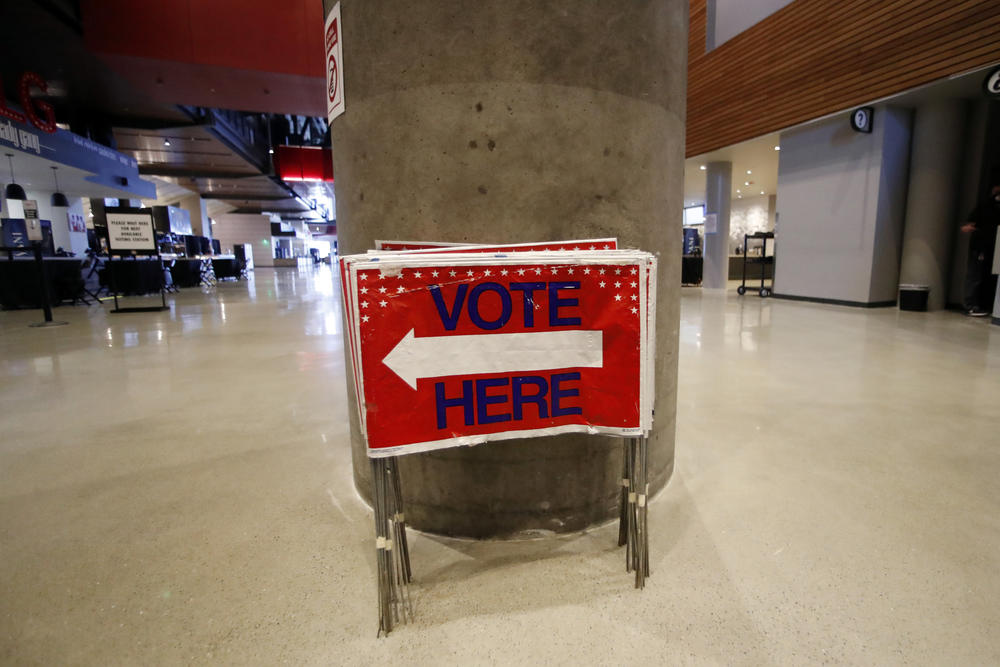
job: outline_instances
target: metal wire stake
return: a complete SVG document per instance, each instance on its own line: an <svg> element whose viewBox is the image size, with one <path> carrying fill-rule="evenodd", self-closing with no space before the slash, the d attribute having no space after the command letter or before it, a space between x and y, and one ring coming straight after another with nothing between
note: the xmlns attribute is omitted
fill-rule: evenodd
<svg viewBox="0 0 1000 667"><path fill-rule="evenodd" d="M371 459L373 509L376 540L376 559L379 623L377 635L387 634L391 629L391 621L388 617L386 593L386 583L383 575L385 570L384 558L385 554L384 543L385 537L381 521L381 504L379 479L381 470L381 463L379 459Z"/></svg>
<svg viewBox="0 0 1000 667"><path fill-rule="evenodd" d="M643 492L645 496L645 501L643 507L644 541L644 577L650 576L649 559L649 541L648 518L649 496L649 477L648 472L649 446L648 437L644 436L642 439L644 478Z"/></svg>
<svg viewBox="0 0 1000 667"><path fill-rule="evenodd" d="M622 473L620 483L619 514L619 525L618 546L624 546L627 541L627 518L628 496L629 483L628 474L628 443L627 439L623 439Z"/></svg>
<svg viewBox="0 0 1000 667"><path fill-rule="evenodd" d="M403 519L401 494L398 484L398 458L390 457L386 462L386 475L385 480L387 491L386 495L389 519L392 527L393 543L393 548L390 554L392 558L394 590L398 615L405 623L408 614L412 619L412 608L409 596L408 586L409 578L407 571L408 567L408 555L406 551L405 521Z"/></svg>
<svg viewBox="0 0 1000 667"><path fill-rule="evenodd" d="M395 502L395 509L394 518L398 516L398 521L400 528L400 536L399 534L400 546L399 555L403 564L404 582L409 583L412 577L408 544L406 533L406 527L399 470L397 457L391 458L391 478Z"/></svg>

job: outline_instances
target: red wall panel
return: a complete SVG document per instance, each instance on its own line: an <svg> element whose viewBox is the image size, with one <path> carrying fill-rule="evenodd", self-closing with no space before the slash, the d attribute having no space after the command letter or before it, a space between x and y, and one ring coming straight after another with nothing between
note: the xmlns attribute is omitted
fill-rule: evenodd
<svg viewBox="0 0 1000 667"><path fill-rule="evenodd" d="M193 64L291 74L312 77L324 77L323 38L323 5L317 0L211 0L82 0L81 5L85 39L88 47L96 52Z"/></svg>

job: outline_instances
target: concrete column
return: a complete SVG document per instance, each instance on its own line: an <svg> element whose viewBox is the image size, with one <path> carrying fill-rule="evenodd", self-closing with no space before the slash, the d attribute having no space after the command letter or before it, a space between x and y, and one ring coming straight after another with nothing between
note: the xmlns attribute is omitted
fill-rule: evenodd
<svg viewBox="0 0 1000 667"><path fill-rule="evenodd" d="M718 288L724 289L727 285L729 264L729 239L732 185L732 166L730 162L709 162L706 168L706 216L716 215L716 233L710 233L710 224L706 222L703 253L704 263L702 287L711 289Z"/></svg>
<svg viewBox="0 0 1000 667"><path fill-rule="evenodd" d="M687 1L665 0L654 3L582 3L574 1L484 0L473 5L455 0L342 0L346 113L332 124L339 241L342 254L365 252L376 238L490 242L519 242L616 235L625 247L640 247L660 255L656 421L651 440L652 487L661 489L673 469L685 102ZM615 516L621 441L583 435L498 443L404 457L401 465L407 517L418 528L440 533L481 537L533 530L574 531ZM355 481L362 496L370 496L370 473L353 403L350 412Z"/></svg>
<svg viewBox="0 0 1000 667"><path fill-rule="evenodd" d="M936 310L946 306L952 248L957 223L955 216L958 180L962 172L965 109L962 100L945 100L925 104L916 110L913 123L909 181L899 283L904 284L924 284L929 286L928 310Z"/></svg>

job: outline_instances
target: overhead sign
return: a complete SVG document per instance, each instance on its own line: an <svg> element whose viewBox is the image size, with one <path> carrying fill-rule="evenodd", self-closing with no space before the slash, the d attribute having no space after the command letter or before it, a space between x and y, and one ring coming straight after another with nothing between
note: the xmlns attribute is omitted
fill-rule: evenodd
<svg viewBox="0 0 1000 667"><path fill-rule="evenodd" d="M584 251L576 252L529 252L501 256L488 254L354 256L344 257L345 290L362 424L372 458L511 438L574 432L636 436L648 431L651 421L651 346L647 339L654 304L648 293L656 262L650 254L635 251Z"/></svg>
<svg viewBox="0 0 1000 667"><path fill-rule="evenodd" d="M338 2L327 17L325 27L327 106L328 123L332 123L334 119L344 112L344 86L342 44L342 29L340 3Z"/></svg>
<svg viewBox="0 0 1000 667"><path fill-rule="evenodd" d="M873 129L873 124L874 108L869 106L856 109L851 116L851 127L856 131L864 133L871 133Z"/></svg>
<svg viewBox="0 0 1000 667"><path fill-rule="evenodd" d="M983 87L985 94L991 97L1000 97L1000 67L996 67L989 73L983 83Z"/></svg>
<svg viewBox="0 0 1000 667"><path fill-rule="evenodd" d="M110 213L106 214L109 246L111 251L133 251L156 252L156 245L152 217L150 213Z"/></svg>

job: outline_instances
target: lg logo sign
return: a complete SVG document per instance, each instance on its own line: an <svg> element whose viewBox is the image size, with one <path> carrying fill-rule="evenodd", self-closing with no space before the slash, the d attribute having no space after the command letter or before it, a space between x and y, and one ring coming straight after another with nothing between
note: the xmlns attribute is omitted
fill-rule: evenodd
<svg viewBox="0 0 1000 667"><path fill-rule="evenodd" d="M30 96L32 88L38 89L43 94L47 92L48 86L44 79L34 72L24 72L20 77L18 89L21 107L25 110L23 114L8 108L4 99L0 95L0 116L19 123L29 122L41 131L54 134L57 130L54 111L51 105L43 101L36 100ZM2 82L0 82L0 89L2 89Z"/></svg>

